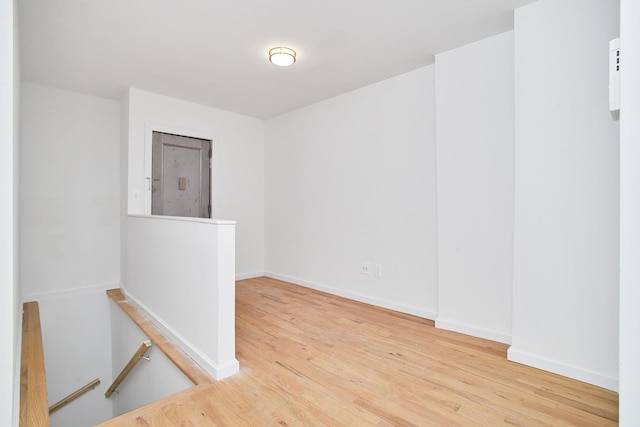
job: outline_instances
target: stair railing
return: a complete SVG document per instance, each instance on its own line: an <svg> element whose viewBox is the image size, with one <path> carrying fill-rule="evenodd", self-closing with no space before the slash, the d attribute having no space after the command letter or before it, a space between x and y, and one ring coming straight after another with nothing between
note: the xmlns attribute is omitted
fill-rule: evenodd
<svg viewBox="0 0 640 427"><path fill-rule="evenodd" d="M87 384L76 391L70 394L56 403L49 407L49 414L51 414L70 403L84 394L89 391L95 389L95 387L101 383L100 379L96 378L96 379Z"/></svg>
<svg viewBox="0 0 640 427"><path fill-rule="evenodd" d="M148 340L143 342L120 373L113 383L105 393L105 398L109 398L124 380L127 376L134 368L141 358L145 357L145 354L151 346L151 342Z"/></svg>

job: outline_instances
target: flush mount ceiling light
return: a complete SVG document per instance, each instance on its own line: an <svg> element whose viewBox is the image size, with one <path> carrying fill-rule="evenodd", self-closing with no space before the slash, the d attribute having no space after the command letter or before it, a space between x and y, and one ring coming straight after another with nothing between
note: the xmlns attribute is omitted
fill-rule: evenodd
<svg viewBox="0 0 640 427"><path fill-rule="evenodd" d="M276 47L269 50L269 59L272 64L279 66L289 66L295 63L296 59L296 52L292 49L285 47Z"/></svg>

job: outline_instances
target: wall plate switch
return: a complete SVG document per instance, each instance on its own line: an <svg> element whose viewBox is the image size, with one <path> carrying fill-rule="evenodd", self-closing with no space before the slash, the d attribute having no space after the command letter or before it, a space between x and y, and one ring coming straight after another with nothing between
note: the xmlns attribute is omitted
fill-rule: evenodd
<svg viewBox="0 0 640 427"><path fill-rule="evenodd" d="M373 264L373 273L375 277L382 277L382 265L380 264Z"/></svg>
<svg viewBox="0 0 640 427"><path fill-rule="evenodd" d="M363 274L370 275L371 273L371 264L368 262L360 262L360 273Z"/></svg>

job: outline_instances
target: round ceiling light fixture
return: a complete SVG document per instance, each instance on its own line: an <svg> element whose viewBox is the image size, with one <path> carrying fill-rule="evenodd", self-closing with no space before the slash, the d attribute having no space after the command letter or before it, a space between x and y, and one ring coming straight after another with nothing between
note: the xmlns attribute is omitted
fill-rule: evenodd
<svg viewBox="0 0 640 427"><path fill-rule="evenodd" d="M269 50L269 61L275 65L284 67L289 66L295 63L296 59L296 52L292 49L285 47L276 47Z"/></svg>

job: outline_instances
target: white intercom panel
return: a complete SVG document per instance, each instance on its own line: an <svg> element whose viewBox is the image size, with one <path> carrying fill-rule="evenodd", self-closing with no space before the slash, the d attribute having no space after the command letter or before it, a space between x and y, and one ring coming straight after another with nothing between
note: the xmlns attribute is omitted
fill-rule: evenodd
<svg viewBox="0 0 640 427"><path fill-rule="evenodd" d="M620 108L620 38L609 41L609 107L614 120L619 120Z"/></svg>

